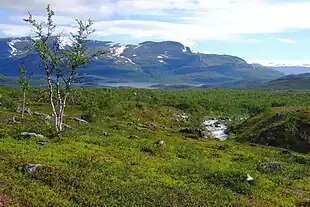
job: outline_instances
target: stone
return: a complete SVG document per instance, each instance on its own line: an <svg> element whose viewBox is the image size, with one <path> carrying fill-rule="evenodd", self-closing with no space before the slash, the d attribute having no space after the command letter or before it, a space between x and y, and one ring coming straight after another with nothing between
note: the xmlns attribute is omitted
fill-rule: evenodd
<svg viewBox="0 0 310 207"><path fill-rule="evenodd" d="M102 130L101 135L108 136L108 132L104 131L103 132Z"/></svg>
<svg viewBox="0 0 310 207"><path fill-rule="evenodd" d="M164 145L166 143L163 141L159 141L158 144L160 145Z"/></svg>
<svg viewBox="0 0 310 207"><path fill-rule="evenodd" d="M179 130L180 133L185 134L196 134L200 136L201 137L205 136L204 135L204 133L201 129L197 128L183 128Z"/></svg>
<svg viewBox="0 0 310 207"><path fill-rule="evenodd" d="M26 108L25 110L24 108L24 113L27 114L32 115L32 111L30 109ZM17 108L15 111L18 113L22 113L22 108Z"/></svg>
<svg viewBox="0 0 310 207"><path fill-rule="evenodd" d="M89 122L83 119L74 117L69 117L68 119L82 123L88 124Z"/></svg>
<svg viewBox="0 0 310 207"><path fill-rule="evenodd" d="M130 137L129 135L129 139L139 139L140 137L135 135L131 135Z"/></svg>
<svg viewBox="0 0 310 207"><path fill-rule="evenodd" d="M12 118L8 118L4 120L4 122L9 123L15 123L19 122L19 118L14 116Z"/></svg>
<svg viewBox="0 0 310 207"><path fill-rule="evenodd" d="M155 128L157 127L154 123L150 122L145 122L144 125L148 127Z"/></svg>
<svg viewBox="0 0 310 207"><path fill-rule="evenodd" d="M254 178L249 174L247 174L247 176L246 181L250 183L253 183L254 182Z"/></svg>
<svg viewBox="0 0 310 207"><path fill-rule="evenodd" d="M283 149L280 153L280 154L285 155L292 155L294 154L290 151L286 149Z"/></svg>
<svg viewBox="0 0 310 207"><path fill-rule="evenodd" d="M28 138L34 138L32 137L39 138L43 138L44 136L43 135L31 132L24 132L20 133L20 135L25 137Z"/></svg>
<svg viewBox="0 0 310 207"><path fill-rule="evenodd" d="M44 167L46 165L38 164L25 164L23 167L24 174L25 173L32 173L37 171L40 167Z"/></svg>
<svg viewBox="0 0 310 207"><path fill-rule="evenodd" d="M257 170L264 173L273 173L282 171L282 167L280 163L276 163L277 162L273 163L269 163L261 164L261 165L257 167Z"/></svg>
<svg viewBox="0 0 310 207"><path fill-rule="evenodd" d="M70 125L64 124L62 125L64 130L73 130L73 129Z"/></svg>
<svg viewBox="0 0 310 207"><path fill-rule="evenodd" d="M36 112L38 111L32 113L37 116L38 116L43 119L48 120L53 119L51 118L53 117L48 114L41 112Z"/></svg>
<svg viewBox="0 0 310 207"><path fill-rule="evenodd" d="M47 142L41 141L43 142L38 142L39 145L44 146L49 144L49 142Z"/></svg>

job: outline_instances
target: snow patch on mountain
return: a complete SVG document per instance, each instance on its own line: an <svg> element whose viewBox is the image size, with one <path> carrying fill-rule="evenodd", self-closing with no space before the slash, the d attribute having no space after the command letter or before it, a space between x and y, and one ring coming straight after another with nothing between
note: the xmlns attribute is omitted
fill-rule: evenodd
<svg viewBox="0 0 310 207"><path fill-rule="evenodd" d="M164 60L159 60L160 63L164 63Z"/></svg>
<svg viewBox="0 0 310 207"><path fill-rule="evenodd" d="M67 47L65 46L72 47L74 43L74 42L75 41L68 37L60 37L58 41L60 49L64 49Z"/></svg>
<svg viewBox="0 0 310 207"><path fill-rule="evenodd" d="M10 56L16 56L18 51L16 47L15 46L16 43L18 42L22 42L22 41L18 39L14 39L9 42L8 43L9 46L11 50L8 52L10 52Z"/></svg>
<svg viewBox="0 0 310 207"><path fill-rule="evenodd" d="M115 50L114 56L119 56L124 53L125 49L126 49L129 47L125 45L122 45L116 48L114 48Z"/></svg>
<svg viewBox="0 0 310 207"><path fill-rule="evenodd" d="M157 56L158 59L162 59L163 57L159 55L160 56Z"/></svg>

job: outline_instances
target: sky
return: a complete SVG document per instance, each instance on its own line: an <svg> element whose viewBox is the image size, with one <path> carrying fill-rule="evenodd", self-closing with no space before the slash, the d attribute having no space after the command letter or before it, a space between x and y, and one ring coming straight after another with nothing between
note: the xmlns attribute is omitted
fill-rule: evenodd
<svg viewBox="0 0 310 207"><path fill-rule="evenodd" d="M94 27L97 31L92 37L93 39L114 41L124 43L137 43L148 40L158 41L167 40L178 41L198 52L235 55L242 58L249 62L254 62L266 64L272 62L297 63L310 62L310 0L0 0L0 37L16 37L28 35L31 30L29 26L22 21L29 11L39 20L44 19L46 5L50 4L56 14L55 21L59 26L59 31L76 31L75 18L84 19L92 18L95 22Z"/></svg>

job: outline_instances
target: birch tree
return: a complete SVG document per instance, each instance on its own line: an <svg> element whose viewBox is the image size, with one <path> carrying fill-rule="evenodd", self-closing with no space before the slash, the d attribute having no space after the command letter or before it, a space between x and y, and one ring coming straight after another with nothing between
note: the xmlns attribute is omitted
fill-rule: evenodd
<svg viewBox="0 0 310 207"><path fill-rule="evenodd" d="M30 74L28 74L26 69L21 65L18 66L19 72L19 81L18 81L22 89L23 96L22 97L22 105L21 118L23 119L24 117L26 101L26 94L30 87L29 81L31 77Z"/></svg>
<svg viewBox="0 0 310 207"><path fill-rule="evenodd" d="M84 21L76 19L78 28L76 33L72 33L68 36L63 33L57 33L57 26L54 22L53 18L55 13L51 8L49 4L46 9L47 16L45 21L37 21L29 12L29 17L23 20L30 24L34 30L35 36L29 36L29 39L32 43L31 50L35 52L40 57L41 61L40 67L44 70L49 94L49 100L54 119L54 126L56 131L59 132L63 130L64 114L67 100L71 90L73 81L76 76L76 70L90 62L94 58L102 55L105 53L100 51L89 53L86 43L87 43L89 36L96 31L92 28L93 22L91 19ZM69 38L72 43L71 47L63 47L62 42L63 38Z"/></svg>

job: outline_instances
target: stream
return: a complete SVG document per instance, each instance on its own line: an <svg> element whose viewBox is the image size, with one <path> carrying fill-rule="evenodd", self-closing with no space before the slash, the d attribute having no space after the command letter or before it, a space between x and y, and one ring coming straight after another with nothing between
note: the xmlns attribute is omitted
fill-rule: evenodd
<svg viewBox="0 0 310 207"><path fill-rule="evenodd" d="M229 136L226 132L228 128L228 120L213 118L210 119L205 121L204 124L206 132L207 137L215 138L220 140L222 141L226 140Z"/></svg>

